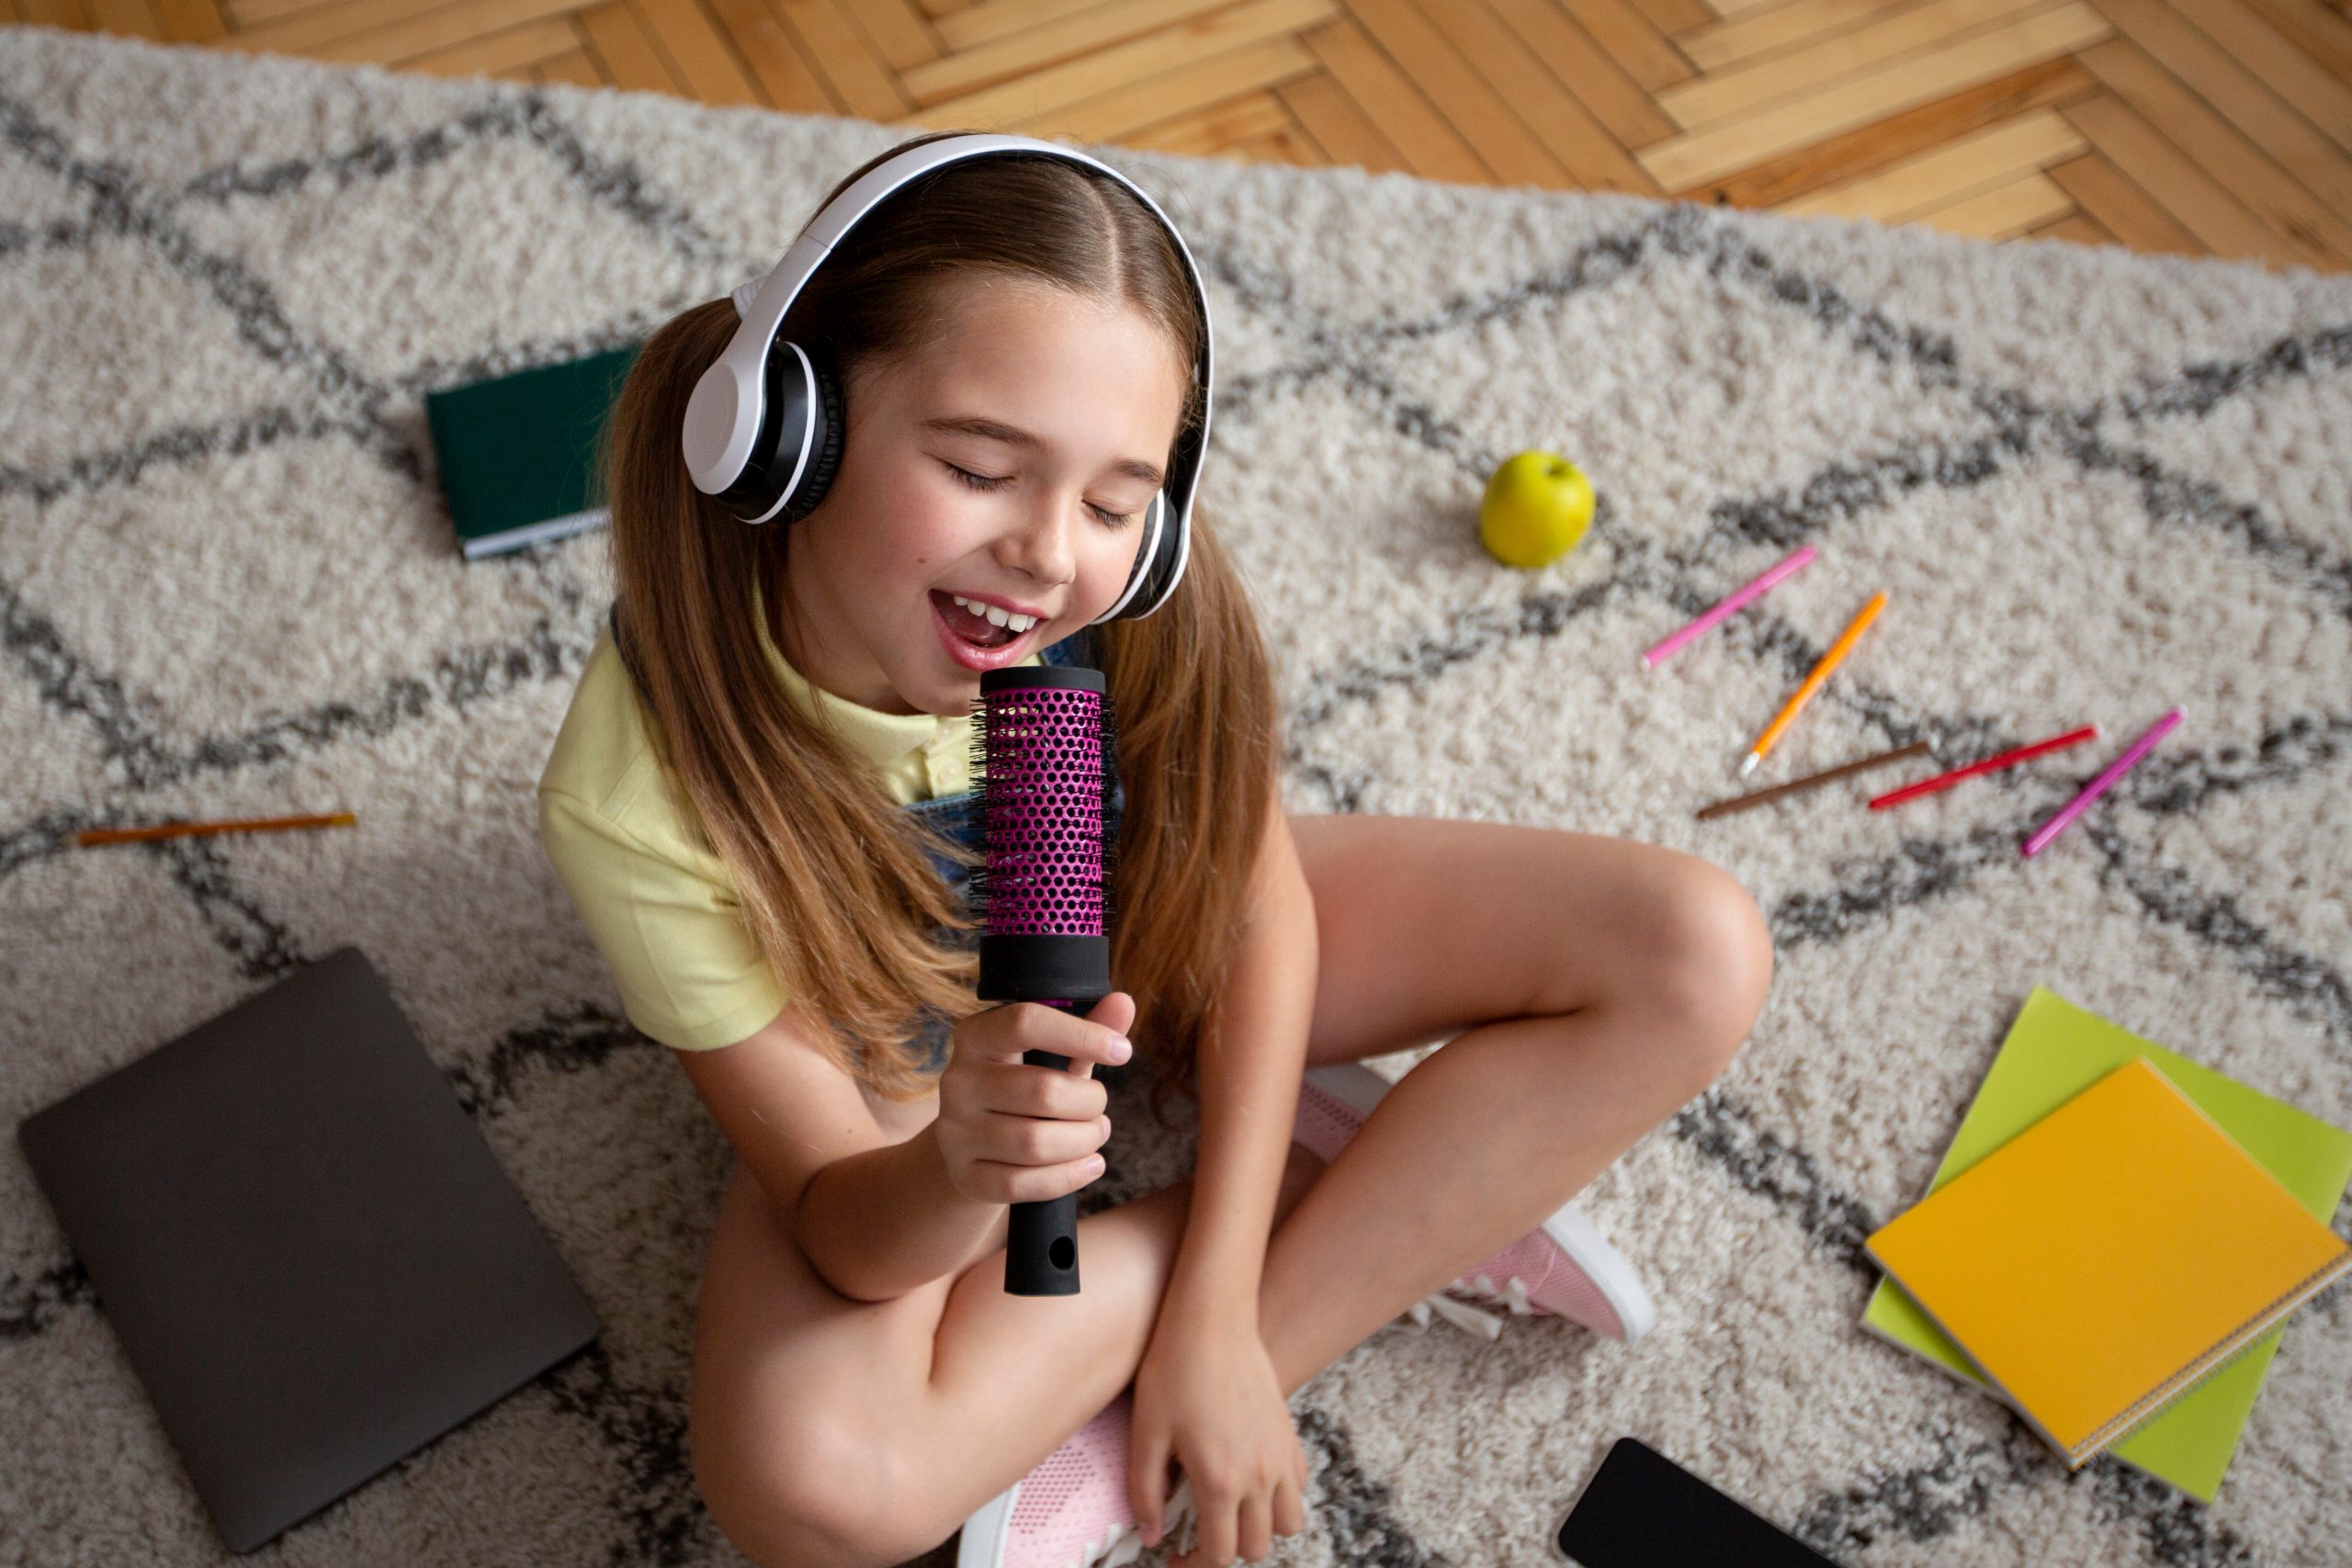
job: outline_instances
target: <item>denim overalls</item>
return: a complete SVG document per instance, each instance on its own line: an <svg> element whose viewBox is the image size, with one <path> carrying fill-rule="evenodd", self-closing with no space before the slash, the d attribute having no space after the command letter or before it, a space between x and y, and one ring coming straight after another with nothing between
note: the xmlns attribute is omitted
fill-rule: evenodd
<svg viewBox="0 0 2352 1568"><path fill-rule="evenodd" d="M984 827L980 790L977 789L906 804L905 807L937 832L970 849L979 849ZM943 1069L946 1064L949 1021L933 1012L917 1036L924 1043L926 1058L920 1070L931 1074ZM1088 661L1091 640L1089 630L1083 629L1041 652L1041 662L1048 666ZM969 876L965 867L935 851L931 852L931 862L947 886L960 896L966 889ZM616 649L635 672L617 619L616 602L608 610L608 622ZM1114 775L1111 826L1114 834L1123 817L1125 797L1123 784ZM1107 1073L1098 1066L1095 1077L1105 1077Z"/></svg>

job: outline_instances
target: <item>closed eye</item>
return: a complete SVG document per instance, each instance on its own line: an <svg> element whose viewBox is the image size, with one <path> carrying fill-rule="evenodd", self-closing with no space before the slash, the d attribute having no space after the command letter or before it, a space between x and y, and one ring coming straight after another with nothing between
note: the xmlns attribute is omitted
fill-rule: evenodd
<svg viewBox="0 0 2352 1568"><path fill-rule="evenodd" d="M987 477L978 475L942 459L943 464L969 488L983 491L994 491L1012 482L1011 477ZM1089 503L1089 509L1114 528L1126 526L1136 515L1134 512L1117 513Z"/></svg>

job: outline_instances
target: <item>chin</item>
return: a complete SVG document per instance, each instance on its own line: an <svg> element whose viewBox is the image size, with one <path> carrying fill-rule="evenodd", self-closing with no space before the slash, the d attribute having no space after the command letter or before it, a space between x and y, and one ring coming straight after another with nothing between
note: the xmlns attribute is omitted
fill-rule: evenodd
<svg viewBox="0 0 2352 1568"><path fill-rule="evenodd" d="M969 703L980 694L981 673L955 667L943 674L934 676L932 690L942 694L944 705L929 708L935 714L961 713L967 711Z"/></svg>

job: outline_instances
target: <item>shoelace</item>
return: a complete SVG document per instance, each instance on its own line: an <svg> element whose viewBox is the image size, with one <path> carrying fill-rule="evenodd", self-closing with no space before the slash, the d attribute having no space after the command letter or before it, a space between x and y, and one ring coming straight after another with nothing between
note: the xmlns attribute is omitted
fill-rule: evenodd
<svg viewBox="0 0 2352 1568"><path fill-rule="evenodd" d="M1137 1560L1144 1549L1141 1523L1113 1523L1107 1526L1102 1536L1086 1549L1069 1568L1120 1568ZM1180 1528L1191 1523L1193 1501L1189 1477L1183 1477L1169 1497L1163 1519L1162 1543L1173 1539ZM1180 1552L1191 1551L1194 1544L1188 1529L1185 1540L1180 1543Z"/></svg>
<svg viewBox="0 0 2352 1568"><path fill-rule="evenodd" d="M1461 1328L1492 1340L1498 1338L1504 1319L1446 1295L1445 1290L1459 1291L1504 1306L1510 1315L1532 1315L1540 1311L1530 1303L1522 1279L1515 1275L1509 1277L1502 1287L1497 1288L1489 1275L1482 1272L1470 1279L1456 1278L1450 1285L1413 1304L1406 1313L1419 1327L1425 1329L1432 1313Z"/></svg>

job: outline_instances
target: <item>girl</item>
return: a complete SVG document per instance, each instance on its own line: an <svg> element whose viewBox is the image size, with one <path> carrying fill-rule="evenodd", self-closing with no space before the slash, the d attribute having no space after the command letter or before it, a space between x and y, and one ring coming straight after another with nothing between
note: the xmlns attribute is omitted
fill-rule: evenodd
<svg viewBox="0 0 2352 1568"><path fill-rule="evenodd" d="M1204 404L1192 372L1205 328L1169 231L1118 182L1061 158L979 156L926 173L876 206L813 275L783 333L839 367L846 444L820 504L797 524L746 527L694 488L679 439L689 392L737 327L728 299L686 310L645 344L611 414L604 471L618 593L538 784L543 840L643 1033L667 1045L740 1156L720 1201L696 1311L687 1427L696 1487L721 1529L762 1564L889 1564L924 1554L965 1523L964 1563L1123 1562L1180 1521L1196 1539L1182 1568L1264 1557L1272 1535L1300 1531L1307 1472L1287 1397L1399 1312L1464 1314L1449 1285L1633 1338L1650 1316L1638 1282L1566 1202L1607 1164L1721 1073L1763 1003L1771 948L1755 903L1713 866L1667 849L1527 826L1283 813L1273 687L1247 594L1197 504L1187 570L1157 612L1103 623L1137 558L1140 513ZM1117 715L1119 853L1111 971L1125 987L1082 1016L974 1000L976 918L961 902L978 829L967 716L984 666L1046 660L1102 669ZM1110 1128L1100 1078L1133 1053L1159 1121L1175 1092L1198 1103L1198 1161L1191 1178L1080 1221L1081 1293L1015 1299L1001 1292L1007 1204L1070 1193L1093 1180ZM1355 1060L1456 1035L1392 1089ZM1022 1063L1030 1048L1069 1056L1068 1072Z"/></svg>

